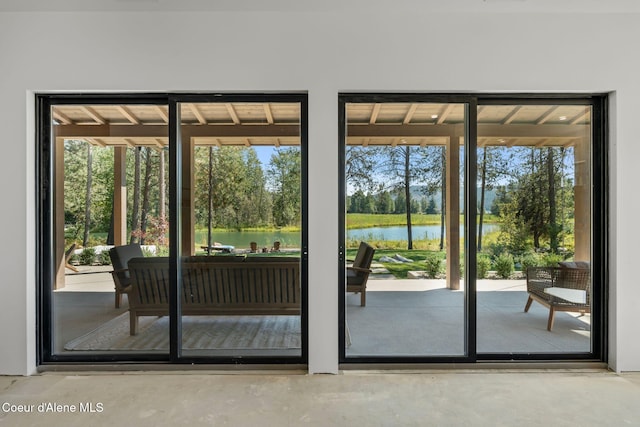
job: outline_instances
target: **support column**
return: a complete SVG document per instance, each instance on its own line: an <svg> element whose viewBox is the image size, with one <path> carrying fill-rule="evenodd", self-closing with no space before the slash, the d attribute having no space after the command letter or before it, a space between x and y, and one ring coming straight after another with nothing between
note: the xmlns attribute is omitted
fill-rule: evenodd
<svg viewBox="0 0 640 427"><path fill-rule="evenodd" d="M113 208L114 212L113 236L114 240L114 245L119 246L127 243L127 235L126 212L127 200L126 177L126 147L114 147L114 204Z"/></svg>
<svg viewBox="0 0 640 427"><path fill-rule="evenodd" d="M453 290L460 290L460 177L459 173L460 159L460 137L454 136L450 136L446 148L446 210L445 214L446 234L446 258L447 262L446 269L447 287Z"/></svg>
<svg viewBox="0 0 640 427"><path fill-rule="evenodd" d="M574 195L575 205L574 219L575 249L574 259L578 261L590 261L591 255L591 182L590 167L591 161L589 138L581 138L576 144L574 149L575 173Z"/></svg>
<svg viewBox="0 0 640 427"><path fill-rule="evenodd" d="M193 169L194 161L194 142L192 136L183 131L182 136L182 197L181 201L182 229L182 256L195 255L195 222L194 183L194 173Z"/></svg>
<svg viewBox="0 0 640 427"><path fill-rule="evenodd" d="M55 138L54 155L53 188L54 193L53 222L54 257L55 275L55 281L53 285L54 290L63 288L65 285L65 240L64 195L64 138L58 137Z"/></svg>

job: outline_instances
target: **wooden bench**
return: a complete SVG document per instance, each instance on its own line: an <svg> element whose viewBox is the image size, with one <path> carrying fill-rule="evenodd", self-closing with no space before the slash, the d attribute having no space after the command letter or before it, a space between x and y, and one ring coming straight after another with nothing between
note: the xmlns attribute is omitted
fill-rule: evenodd
<svg viewBox="0 0 640 427"><path fill-rule="evenodd" d="M194 257L185 258L181 263L183 284L181 292L182 315L299 315L301 311L300 280L300 261L296 258L274 257L227 257L223 256L203 257ZM135 336L138 331L138 316L163 316L169 314L169 259L165 257L149 258L132 258L128 264L131 280L131 288L129 292L130 334Z"/></svg>

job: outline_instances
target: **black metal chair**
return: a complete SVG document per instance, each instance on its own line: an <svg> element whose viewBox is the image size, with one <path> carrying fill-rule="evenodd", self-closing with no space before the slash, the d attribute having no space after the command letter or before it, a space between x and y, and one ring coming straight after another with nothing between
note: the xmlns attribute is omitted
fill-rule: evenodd
<svg viewBox="0 0 640 427"><path fill-rule="evenodd" d="M352 266L347 267L347 276L346 291L349 292L361 293L361 306L366 306L366 286L369 275L371 271L370 267L372 262L375 251L376 250L365 242L361 242L355 259Z"/></svg>
<svg viewBox="0 0 640 427"><path fill-rule="evenodd" d="M128 268L128 262L133 258L144 257L140 244L129 244L131 245L116 246L110 249L109 252L113 268L112 275L115 287L115 307L119 309L122 299L122 295L128 293L131 287L130 286L131 281Z"/></svg>

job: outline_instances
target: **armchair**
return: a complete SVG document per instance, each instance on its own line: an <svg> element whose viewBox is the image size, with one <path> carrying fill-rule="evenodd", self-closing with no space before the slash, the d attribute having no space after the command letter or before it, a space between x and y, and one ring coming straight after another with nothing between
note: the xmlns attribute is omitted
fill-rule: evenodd
<svg viewBox="0 0 640 427"><path fill-rule="evenodd" d="M375 251L376 250L365 242L361 242L355 259L352 266L347 267L347 276L346 291L349 292L361 293L361 306L366 306L366 284L371 271L370 267L372 262Z"/></svg>
<svg viewBox="0 0 640 427"><path fill-rule="evenodd" d="M143 257L141 246L138 244L129 244L131 245L115 246L109 250L113 268L112 275L115 287L115 308L119 308L122 300L122 294L128 293L131 287L130 285L131 281L128 268L128 263L132 258Z"/></svg>
<svg viewBox="0 0 640 427"><path fill-rule="evenodd" d="M550 309L547 326L547 330L551 331L553 327L555 311L590 313L590 271L589 264L585 262L575 262L573 263L560 263L560 267L532 267L527 269L527 279L526 279L528 298L524 311L527 312L534 300Z"/></svg>

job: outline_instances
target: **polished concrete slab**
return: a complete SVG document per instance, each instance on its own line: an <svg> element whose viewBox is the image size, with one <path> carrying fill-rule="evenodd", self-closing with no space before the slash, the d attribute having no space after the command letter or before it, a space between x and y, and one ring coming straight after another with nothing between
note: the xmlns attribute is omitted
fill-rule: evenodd
<svg viewBox="0 0 640 427"><path fill-rule="evenodd" d="M602 370L475 370L390 372L370 371L346 371L338 375L309 375L293 372L222 372L204 371L158 372L46 373L30 377L0 377L0 425L13 426L178 426L182 425L233 426L602 426L640 426L640 373L620 375ZM35 410L30 413L16 412L21 408Z"/></svg>

